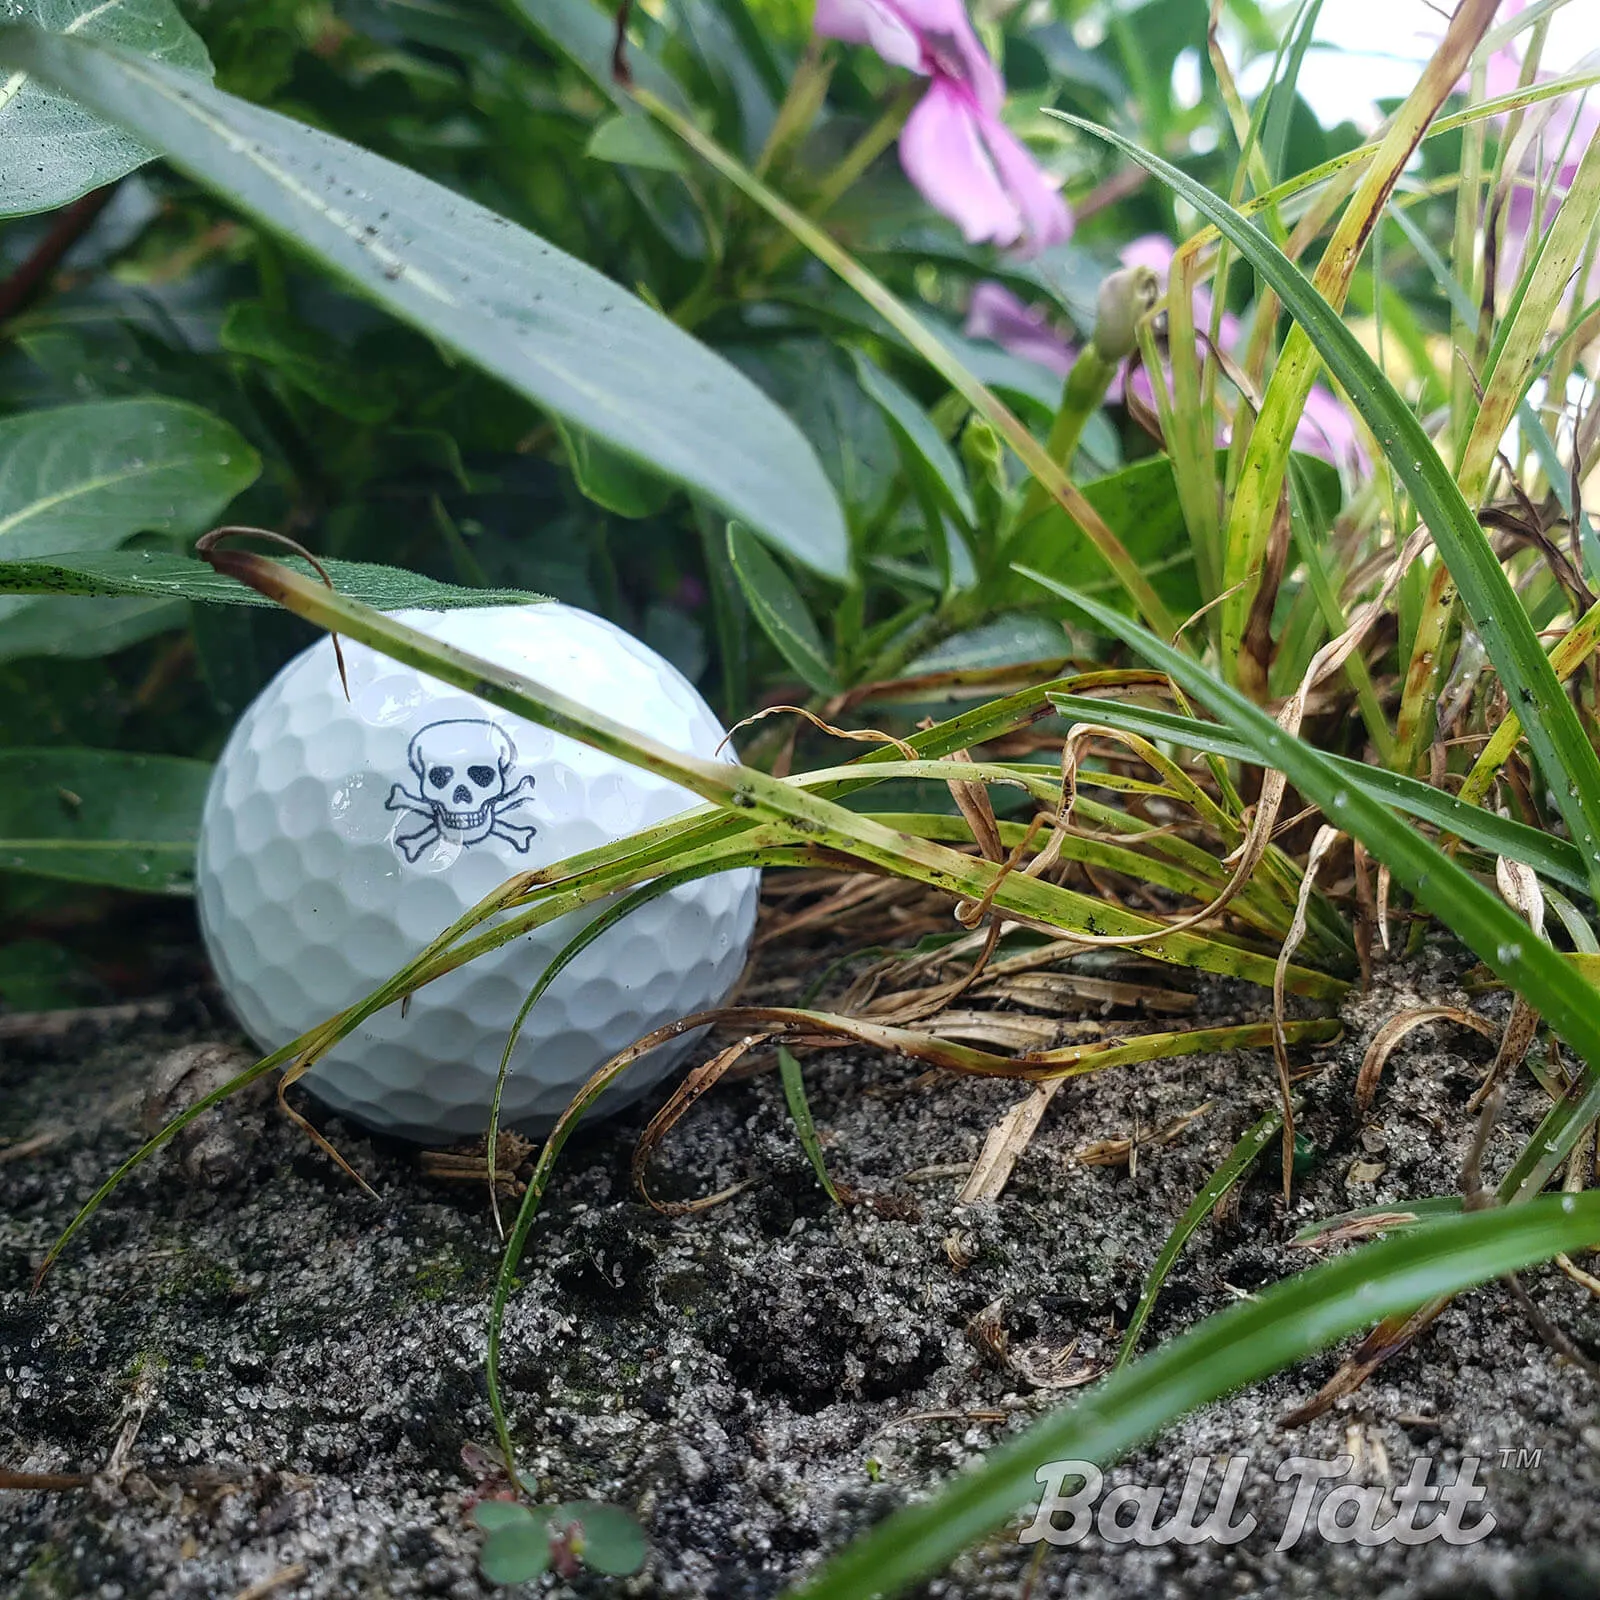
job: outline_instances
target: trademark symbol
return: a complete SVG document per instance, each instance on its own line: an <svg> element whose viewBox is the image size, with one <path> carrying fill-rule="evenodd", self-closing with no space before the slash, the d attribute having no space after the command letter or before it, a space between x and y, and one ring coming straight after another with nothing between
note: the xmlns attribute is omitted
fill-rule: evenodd
<svg viewBox="0 0 1600 1600"><path fill-rule="evenodd" d="M1522 1471L1539 1470L1542 1459L1542 1448L1502 1447L1499 1454L1501 1468Z"/></svg>

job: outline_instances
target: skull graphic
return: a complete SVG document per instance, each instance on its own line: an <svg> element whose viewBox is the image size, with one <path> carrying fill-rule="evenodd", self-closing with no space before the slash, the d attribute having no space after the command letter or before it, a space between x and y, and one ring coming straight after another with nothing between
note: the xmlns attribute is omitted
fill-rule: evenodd
<svg viewBox="0 0 1600 1600"><path fill-rule="evenodd" d="M508 788L507 776L516 759L515 747L503 728L486 720L460 719L429 723L411 739L407 761L421 791L415 794L396 782L385 805L387 810L411 812L425 819L420 828L396 834L395 842L412 863L439 839L468 846L492 836L507 840L519 853L526 853L536 828L506 821L504 814L531 801L535 780L526 776Z"/></svg>

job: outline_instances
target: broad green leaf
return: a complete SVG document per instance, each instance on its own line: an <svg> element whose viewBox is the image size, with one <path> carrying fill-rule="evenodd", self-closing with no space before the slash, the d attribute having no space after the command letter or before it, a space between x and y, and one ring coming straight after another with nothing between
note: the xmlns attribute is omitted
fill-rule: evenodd
<svg viewBox="0 0 1600 1600"><path fill-rule="evenodd" d="M189 612L183 601L154 598L124 598L101 600L70 598L0 598L0 661L35 657L86 658L103 656L187 623Z"/></svg>
<svg viewBox="0 0 1600 1600"><path fill-rule="evenodd" d="M1155 455L1080 486L1085 498L1118 536L1175 614L1189 615L1203 603L1172 463L1164 456ZM1008 549L1016 564L1047 572L1068 585L1094 588L1102 583L1103 564L1087 538L1060 507L1053 506L1017 530ZM1323 461L1298 455L1293 459L1313 478L1328 506L1339 505L1338 472ZM998 574L993 599L1007 603L1033 604L1025 584L1010 573Z"/></svg>
<svg viewBox="0 0 1600 1600"><path fill-rule="evenodd" d="M523 1583L539 1576L549 1568L551 1557L548 1523L542 1516L496 1527L485 1541L480 1557L480 1567L484 1577L493 1583L509 1585Z"/></svg>
<svg viewBox="0 0 1600 1600"><path fill-rule="evenodd" d="M0 868L60 879L162 893L189 893L203 796L211 770L207 763L181 758L63 747L0 751Z"/></svg>
<svg viewBox="0 0 1600 1600"><path fill-rule="evenodd" d="M842 349L813 336L729 347L727 356L788 414L815 447L841 503L856 526L866 525L881 514L893 493L900 461L891 430L879 407L865 395Z"/></svg>
<svg viewBox="0 0 1600 1600"><path fill-rule="evenodd" d="M0 74L0 216L52 210L141 166L154 152L21 69ZM170 0L11 0L4 10L7 22L26 20L51 31L114 43L169 63L173 68L210 77L211 65L204 45Z"/></svg>
<svg viewBox="0 0 1600 1600"><path fill-rule="evenodd" d="M820 573L842 578L847 554L843 520L815 454L783 412L719 357L601 274L464 197L338 138L228 96L162 65L80 40L13 26L0 31L0 58L47 79L159 149L177 167L393 312L558 416L640 463L702 494Z"/></svg>
<svg viewBox="0 0 1600 1600"><path fill-rule="evenodd" d="M953 450L918 403L905 390L859 350L851 350L855 368L863 390L880 407L898 441L907 467L928 485L947 508L971 528L977 521L976 511L964 474Z"/></svg>
<svg viewBox="0 0 1600 1600"><path fill-rule="evenodd" d="M1555 674L1526 613L1486 535L1424 427L1357 337L1299 269L1255 226L1193 178L1114 131L1063 113L1051 113L1109 144L1150 171L1208 219L1273 288L1369 426L1428 528L1458 590L1460 599L1524 725L1526 736L1572 839L1582 842L1592 884L1600 884L1600 760Z"/></svg>
<svg viewBox="0 0 1600 1600"><path fill-rule="evenodd" d="M472 1519L477 1527L490 1533L498 1528L524 1525L534 1521L535 1513L528 1506L516 1501L490 1499L481 1501L473 1508Z"/></svg>
<svg viewBox="0 0 1600 1600"><path fill-rule="evenodd" d="M574 1523L579 1525L580 1559L585 1568L607 1575L626 1576L638 1571L650 1553L648 1539L638 1521L622 1507L601 1501L579 1501L557 1505L551 1513L551 1524L558 1529Z"/></svg>
<svg viewBox="0 0 1600 1600"><path fill-rule="evenodd" d="M838 687L819 629L793 583L773 556L738 523L728 524L728 549L733 571L757 621L782 656L809 687L821 694L837 693Z"/></svg>
<svg viewBox="0 0 1600 1600"><path fill-rule="evenodd" d="M625 111L636 110L626 91L616 81L612 66L615 37L615 17L611 11L588 0L510 0L511 9L552 48L568 59L588 77L595 88ZM647 47L630 38L627 59L634 81L669 102L681 105L686 103L676 81Z"/></svg>
<svg viewBox="0 0 1600 1600"><path fill-rule="evenodd" d="M557 422L575 480L586 497L618 515L637 520L660 512L671 499L675 486L586 433Z"/></svg>
<svg viewBox="0 0 1600 1600"><path fill-rule="evenodd" d="M220 575L204 562L166 552L140 549L78 554L0 563L0 594L27 595L136 596L235 605L270 607L273 603L245 586ZM442 610L464 607L527 603L544 598L526 591L465 588L378 564L329 560L322 563L339 591L382 610L417 608ZM312 570L297 557L284 563L305 574Z"/></svg>
<svg viewBox="0 0 1600 1600"><path fill-rule="evenodd" d="M936 672L990 668L1034 661L1061 661L1069 655L1069 644L1060 624L1036 615L1024 614L997 617L972 629L951 636L907 663L900 674L907 677Z"/></svg>
<svg viewBox="0 0 1600 1600"><path fill-rule="evenodd" d="M1178 1417L1313 1354L1375 1320L1600 1240L1600 1192L1540 1198L1528 1204L1450 1218L1358 1249L1262 1291L1134 1362L993 1451L981 1465L952 1479L941 1491L890 1516L789 1592L797 1600L860 1600L899 1593L1038 1500L1041 1467L1056 1460L1088 1460L1104 1467Z"/></svg>
<svg viewBox="0 0 1600 1600"><path fill-rule="evenodd" d="M113 548L141 530L183 534L204 527L257 476L259 458L231 426L206 412L182 402L153 398L101 401L45 410L0 420L0 561Z"/></svg>

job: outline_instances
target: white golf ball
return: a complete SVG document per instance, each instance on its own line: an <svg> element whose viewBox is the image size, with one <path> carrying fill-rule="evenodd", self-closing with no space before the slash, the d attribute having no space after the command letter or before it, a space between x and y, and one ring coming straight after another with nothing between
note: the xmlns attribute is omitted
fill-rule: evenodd
<svg viewBox="0 0 1600 1600"><path fill-rule="evenodd" d="M242 716L217 763L204 808L196 874L201 929L218 978L242 1024L265 1050L275 1049L372 992L453 921L514 873L559 861L662 821L698 803L688 790L498 708L346 639L349 699L341 686L331 642L323 638L287 665ZM758 873L747 870L700 879L655 899L603 934L563 970L530 1013L513 1056L502 1107L503 1126L545 1131L596 1067L652 1029L721 1002L741 973L755 919ZM532 984L599 906L568 913L447 974L365 1020L302 1080L329 1106L375 1129L424 1142L449 1142L485 1131L500 1060L512 1023ZM400 614L401 621L528 677L683 752L712 758L724 732L691 683L655 652L604 619L557 603ZM615 1111L681 1061L692 1040L673 1041L630 1068L597 1109Z"/></svg>

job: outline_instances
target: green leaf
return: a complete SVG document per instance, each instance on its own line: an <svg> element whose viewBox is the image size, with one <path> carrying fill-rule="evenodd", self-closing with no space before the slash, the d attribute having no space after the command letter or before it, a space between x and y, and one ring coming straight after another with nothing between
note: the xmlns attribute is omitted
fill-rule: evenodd
<svg viewBox="0 0 1600 1600"><path fill-rule="evenodd" d="M1522 722L1529 742L1572 839L1584 841L1591 884L1600 885L1600 761L1482 527L1420 421L1340 316L1315 289L1307 277L1253 224L1194 179L1114 131L1064 113L1051 112L1143 165L1203 214L1271 285L1373 432L1427 527L1457 586L1461 600Z"/></svg>
<svg viewBox="0 0 1600 1600"><path fill-rule="evenodd" d="M473 1509L473 1521L477 1527L489 1533L504 1527L516 1527L525 1525L535 1520L535 1512L527 1506L519 1502L493 1499L487 1499L478 1502ZM538 1517L541 1526L547 1525L548 1517L542 1513Z"/></svg>
<svg viewBox="0 0 1600 1600"><path fill-rule="evenodd" d="M288 316L275 314L261 301L238 301L229 306L219 335L225 350L255 359L273 370L286 382L340 414L358 422L379 423L394 413L396 398L391 388L318 332Z"/></svg>
<svg viewBox="0 0 1600 1600"><path fill-rule="evenodd" d="M154 398L100 401L38 411L0 421L0 561L116 547L141 529L184 534L206 526L259 473L259 457L230 425L184 402Z"/></svg>
<svg viewBox="0 0 1600 1600"><path fill-rule="evenodd" d="M1282 1127L1282 1111L1275 1107L1260 1118L1241 1138L1171 1230L1147 1276L1138 1303L1129 1321L1113 1370L1125 1367L1132 1357L1164 1281L1189 1238L1233 1186L1245 1174L1267 1144Z"/></svg>
<svg viewBox="0 0 1600 1600"><path fill-rule="evenodd" d="M181 601L147 598L97 600L44 598L32 599L0 597L0 661L37 657L77 659L107 655L165 631L183 626L189 617L188 607Z"/></svg>
<svg viewBox="0 0 1600 1600"><path fill-rule="evenodd" d="M585 149L586 155L609 163L682 174L687 168L679 149L664 138L653 123L641 113L630 111L618 113L597 124Z"/></svg>
<svg viewBox="0 0 1600 1600"><path fill-rule="evenodd" d="M617 83L613 69L615 18L610 11L587 0L510 0L511 7L545 42L579 68L597 90L628 113L636 110L625 89ZM676 81L647 47L631 39L628 46L628 62L634 81L672 104L686 104Z"/></svg>
<svg viewBox="0 0 1600 1600"><path fill-rule="evenodd" d="M638 1572L649 1555L649 1540L638 1521L622 1507L600 1501L578 1501L559 1505L551 1512L551 1522L558 1529L574 1523L579 1524L581 1545L578 1557L587 1568L606 1575L623 1576Z"/></svg>
<svg viewBox="0 0 1600 1600"><path fill-rule="evenodd" d="M794 584L774 558L738 523L728 524L728 549L733 571L759 625L792 668L812 690L825 694L837 693L839 687L818 628Z"/></svg>
<svg viewBox="0 0 1600 1600"><path fill-rule="evenodd" d="M1136 1361L989 1454L981 1466L950 1481L940 1493L893 1514L789 1593L798 1600L861 1600L899 1593L1038 1499L1040 1466L1055 1460L1086 1460L1104 1466L1185 1413L1282 1369L1383 1317L1600 1240L1600 1191L1449 1218L1358 1249L1262 1291Z"/></svg>
<svg viewBox="0 0 1600 1600"><path fill-rule="evenodd" d="M976 627L951 636L907 663L899 672L907 677L936 672L991 668L1034 661L1047 662L1066 660L1070 653L1070 645L1059 623L1034 615L1002 615Z"/></svg>
<svg viewBox="0 0 1600 1600"><path fill-rule="evenodd" d="M814 1170L821 1187L835 1205L842 1205L842 1200L828 1170L805 1091L802 1071L799 1063L787 1046L780 1044L777 1052L786 1102L800 1142Z"/></svg>
<svg viewBox="0 0 1600 1600"><path fill-rule="evenodd" d="M161 551L136 549L0 562L0 594L37 595L136 596L271 608L273 603L246 586L222 576L202 561ZM465 607L528 603L545 597L527 591L462 587L383 565L330 559L322 563L339 591L384 611L414 608L441 610ZM313 570L297 557L284 563L307 575Z"/></svg>
<svg viewBox="0 0 1600 1600"><path fill-rule="evenodd" d="M558 422L557 426L567 451L569 465L580 489L587 498L618 515L633 519L648 517L661 511L673 496L674 486L659 476L642 469L626 456L580 430Z"/></svg>
<svg viewBox="0 0 1600 1600"><path fill-rule="evenodd" d="M211 769L207 763L179 758L64 747L0 750L0 870L22 871L53 878L154 892L180 894L190 892L200 813Z"/></svg>
<svg viewBox="0 0 1600 1600"><path fill-rule="evenodd" d="M0 73L0 146L7 156L0 170L0 216L52 210L139 167L152 157L148 148L25 72ZM211 64L204 45L170 0L12 0L4 12L8 21L24 19L52 31L115 43L167 62L175 69L211 76Z"/></svg>
<svg viewBox="0 0 1600 1600"><path fill-rule="evenodd" d="M907 467L933 490L938 500L968 527L976 525L977 513L957 456L926 413L908 393L860 350L851 350L857 375L864 391L881 408L901 448Z"/></svg>
<svg viewBox="0 0 1600 1600"><path fill-rule="evenodd" d="M489 1582L506 1585L520 1584L543 1574L550 1567L551 1555L548 1522L541 1518L528 1519L496 1528L486 1539L479 1558L480 1571Z"/></svg>
<svg viewBox="0 0 1600 1600"><path fill-rule="evenodd" d="M0 57L47 79L156 147L177 167L393 312L555 414L630 458L699 492L820 573L842 578L848 557L842 515L814 453L787 416L722 359L601 274L453 191L333 136L233 98L152 61L27 27L0 29Z"/></svg>

